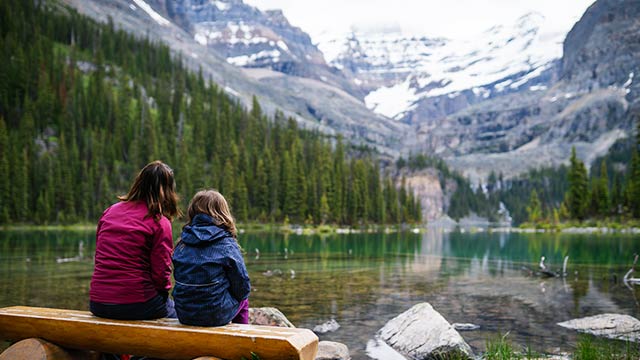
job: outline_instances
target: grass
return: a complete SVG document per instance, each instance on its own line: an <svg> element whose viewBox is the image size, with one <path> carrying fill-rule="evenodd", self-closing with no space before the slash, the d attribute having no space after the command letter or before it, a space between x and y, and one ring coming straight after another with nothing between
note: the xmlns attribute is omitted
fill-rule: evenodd
<svg viewBox="0 0 640 360"><path fill-rule="evenodd" d="M516 351L511 343L506 339L509 333L507 333L497 338L487 341L486 351L482 358L488 360L500 360L523 359L530 360L544 358L544 356L534 351L529 347L525 348L523 352Z"/></svg>
<svg viewBox="0 0 640 360"><path fill-rule="evenodd" d="M251 355L250 360L256 360L261 360L259 356L256 353L252 352L251 351ZM240 358L243 360L248 360L250 359L248 359L244 357Z"/></svg>
<svg viewBox="0 0 640 360"><path fill-rule="evenodd" d="M625 360L640 359L640 345L629 341L619 341L602 339L587 335L581 335L573 357L574 360Z"/></svg>
<svg viewBox="0 0 640 360"><path fill-rule="evenodd" d="M517 228L524 229L530 229L543 230L546 232L557 232L571 228L589 228L606 229L616 231L621 231L626 229L639 228L640 226L640 221L633 219L613 220L615 219L588 219L581 222L576 220L571 220L558 223L554 223L546 221L540 221L536 223L526 222L520 224Z"/></svg>
<svg viewBox="0 0 640 360"><path fill-rule="evenodd" d="M598 338L590 335L580 335L574 353L569 358L573 360L630 360L640 359L640 344L628 341L621 341ZM548 358L551 356L538 353L528 347L522 351L518 351L507 339L508 333L504 335L487 341L486 351L481 358L485 360L535 360Z"/></svg>

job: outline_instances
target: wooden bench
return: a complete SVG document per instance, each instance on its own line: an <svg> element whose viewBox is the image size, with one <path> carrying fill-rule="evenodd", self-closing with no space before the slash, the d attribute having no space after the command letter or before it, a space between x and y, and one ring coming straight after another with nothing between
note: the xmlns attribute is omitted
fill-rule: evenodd
<svg viewBox="0 0 640 360"><path fill-rule="evenodd" d="M219 327L199 327L183 325L176 319L164 319L136 321L124 321L99 318L86 311L69 310L20 306L0 308L0 340L15 341L32 338L39 338L66 348L89 350L110 353L140 355L165 359L192 359L204 356L210 356L229 360L252 359L251 353L255 353L261 360L278 359L293 359L314 360L318 346L318 337L308 329L232 324Z"/></svg>

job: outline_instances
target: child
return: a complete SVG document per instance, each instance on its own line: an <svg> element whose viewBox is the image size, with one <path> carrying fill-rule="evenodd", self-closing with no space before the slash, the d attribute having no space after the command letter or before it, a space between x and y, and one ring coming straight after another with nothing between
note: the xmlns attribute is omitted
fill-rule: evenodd
<svg viewBox="0 0 640 360"><path fill-rule="evenodd" d="M141 320L175 316L173 302L168 297L168 292L171 287L171 256L173 245L171 218L180 215L173 172L170 167L157 160L146 165L136 177L127 195L118 197L120 201L105 210L97 226L96 241L95 264L90 286L90 310L96 316L115 319L132 320Z"/></svg>
<svg viewBox="0 0 640 360"><path fill-rule="evenodd" d="M205 190L197 192L189 204L187 212L187 223L183 228L180 239L174 251L173 260L175 285L173 293L178 320L183 324L201 326L220 326L230 322L248 324L248 298L250 291L250 282L237 239L237 233L234 221L225 198L216 190Z"/></svg>

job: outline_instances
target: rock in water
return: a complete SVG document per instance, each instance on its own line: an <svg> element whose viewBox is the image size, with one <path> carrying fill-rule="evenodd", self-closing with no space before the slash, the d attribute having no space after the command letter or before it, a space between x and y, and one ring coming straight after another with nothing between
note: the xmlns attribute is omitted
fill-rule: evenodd
<svg viewBox="0 0 640 360"><path fill-rule="evenodd" d="M476 330L480 328L478 325L470 323L455 323L451 325L453 326L455 330L460 331L471 331Z"/></svg>
<svg viewBox="0 0 640 360"><path fill-rule="evenodd" d="M473 355L470 347L455 329L428 303L422 303L414 306L410 309L389 321L378 333L379 337L398 352L412 359L424 359L471 358Z"/></svg>
<svg viewBox="0 0 640 360"><path fill-rule="evenodd" d="M348 347L342 343L327 341L320 341L318 345L318 352L316 356L315 360L347 360L351 359Z"/></svg>
<svg viewBox="0 0 640 360"><path fill-rule="evenodd" d="M313 328L313 332L322 334L323 333L332 332L338 330L340 327L339 323L334 319L332 319L322 324L316 326Z"/></svg>
<svg viewBox="0 0 640 360"><path fill-rule="evenodd" d="M558 323L559 326L598 336L614 339L640 342L640 320L628 315L614 314L601 314L593 316L580 318Z"/></svg>
<svg viewBox="0 0 640 360"><path fill-rule="evenodd" d="M264 325L271 326L288 327L293 328L295 327L286 317L282 312L275 308L271 307L264 307L260 308L249 308L249 323L253 325Z"/></svg>

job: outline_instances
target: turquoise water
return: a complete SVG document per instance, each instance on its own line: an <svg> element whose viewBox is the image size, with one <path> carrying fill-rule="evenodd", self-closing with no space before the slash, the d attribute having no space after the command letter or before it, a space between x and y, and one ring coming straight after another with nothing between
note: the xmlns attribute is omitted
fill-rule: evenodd
<svg viewBox="0 0 640 360"><path fill-rule="evenodd" d="M610 312L639 316L637 289L626 288L620 281L631 265L634 253L640 252L640 237L631 235L582 235L446 232L430 230L424 233L297 235L292 234L244 233L239 236L253 285L250 301L252 307L271 306L279 308L296 326L311 328L334 318L341 326L337 331L319 335L320 339L343 342L349 346L353 359L367 359L367 343L388 320L420 302L428 301L450 322L474 323L480 326L480 330L460 332L475 351L482 351L487 340L508 333L508 338L517 346L529 346L540 352L571 351L577 335L554 324L572 318ZM24 305L81 309L86 310L95 244L93 232L47 231L0 231L0 306ZM544 254L548 267L559 270L564 256L569 255L568 277L545 279L531 273Z"/></svg>

